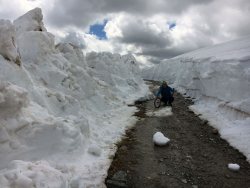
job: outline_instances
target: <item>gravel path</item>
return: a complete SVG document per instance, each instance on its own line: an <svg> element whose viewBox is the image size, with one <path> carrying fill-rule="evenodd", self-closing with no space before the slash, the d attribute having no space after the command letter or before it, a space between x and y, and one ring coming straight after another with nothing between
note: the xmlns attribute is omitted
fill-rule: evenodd
<svg viewBox="0 0 250 188"><path fill-rule="evenodd" d="M136 115L139 119L137 123L132 129L128 130L124 139L118 145L118 149L109 170L106 182L108 188L120 187L153 188L176 188L186 187L195 188L199 187L204 188L224 188L228 187L235 188L250 188L250 165L239 151L233 148L225 141L221 139L217 131L209 125L207 121L201 120L199 116L190 111L188 107L192 102L177 93L175 99L172 110L173 114L169 116L161 117L147 116L144 112L154 109L152 100L141 104L136 104L140 110ZM160 131L171 140L167 146L161 147L155 146L152 141L152 136L156 131ZM228 163L237 163L241 166L240 170L236 172L230 171L227 167Z"/></svg>

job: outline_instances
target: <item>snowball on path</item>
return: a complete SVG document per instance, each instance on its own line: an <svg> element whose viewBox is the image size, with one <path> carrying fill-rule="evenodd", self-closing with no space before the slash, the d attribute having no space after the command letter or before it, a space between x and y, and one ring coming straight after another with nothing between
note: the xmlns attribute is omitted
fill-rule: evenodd
<svg viewBox="0 0 250 188"><path fill-rule="evenodd" d="M163 135L164 134L160 132L156 132L153 136L153 141L155 145L162 146L166 145L170 140L171 139L169 139Z"/></svg>
<svg viewBox="0 0 250 188"><path fill-rule="evenodd" d="M237 164L229 163L228 166L229 169L233 171L237 171L240 170L240 166Z"/></svg>

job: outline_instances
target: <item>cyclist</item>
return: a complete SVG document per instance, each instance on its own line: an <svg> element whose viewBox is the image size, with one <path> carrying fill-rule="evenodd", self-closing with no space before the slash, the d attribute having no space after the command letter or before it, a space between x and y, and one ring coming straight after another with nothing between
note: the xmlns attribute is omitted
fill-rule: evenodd
<svg viewBox="0 0 250 188"><path fill-rule="evenodd" d="M165 81L163 81L162 84L159 89L156 96L159 97L161 94L161 102L162 100L165 104L166 105L172 106L172 102L174 101L173 93L174 95L174 89L168 86L167 82Z"/></svg>

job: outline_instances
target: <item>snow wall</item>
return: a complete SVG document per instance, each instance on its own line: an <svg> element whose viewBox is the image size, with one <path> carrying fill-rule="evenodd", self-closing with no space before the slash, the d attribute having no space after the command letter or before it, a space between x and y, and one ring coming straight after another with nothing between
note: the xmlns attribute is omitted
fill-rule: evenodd
<svg viewBox="0 0 250 188"><path fill-rule="evenodd" d="M192 98L196 102L191 108L198 113L202 113L204 118L208 119L212 125L218 129L222 137L227 140L234 147L239 149L247 158L250 162L250 36L242 39L233 41L184 54L171 59L165 60L159 64L149 69L143 70L143 78L150 80L165 80L167 81L180 92Z"/></svg>
<svg viewBox="0 0 250 188"><path fill-rule="evenodd" d="M7 20L0 20L0 160L0 188L14 187L23 188L35 187L39 188L43 187L63 188L102 187L110 161L109 157L113 155L116 149L114 143L120 139L127 127L132 125L137 120L131 115L137 110L133 107L129 107L126 105L141 97L147 96L149 91L140 76L138 66L134 57L130 55L122 56L118 54L104 53L90 53L84 56L80 48L69 43L61 43L55 46L53 35L45 30L42 20L42 10L37 8L30 11L12 23Z"/></svg>

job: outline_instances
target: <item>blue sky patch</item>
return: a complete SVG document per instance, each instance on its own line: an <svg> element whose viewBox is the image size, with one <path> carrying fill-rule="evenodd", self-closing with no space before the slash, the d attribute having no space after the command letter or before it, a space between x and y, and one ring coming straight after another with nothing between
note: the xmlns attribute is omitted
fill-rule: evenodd
<svg viewBox="0 0 250 188"><path fill-rule="evenodd" d="M106 32L104 30L105 25L107 24L108 20L103 20L105 21L101 24L94 24L90 26L90 28L89 33L96 36L101 40L105 40L107 39Z"/></svg>
<svg viewBox="0 0 250 188"><path fill-rule="evenodd" d="M167 22L169 29L169 30L173 30L176 26L177 25L175 21L170 21L172 22Z"/></svg>

